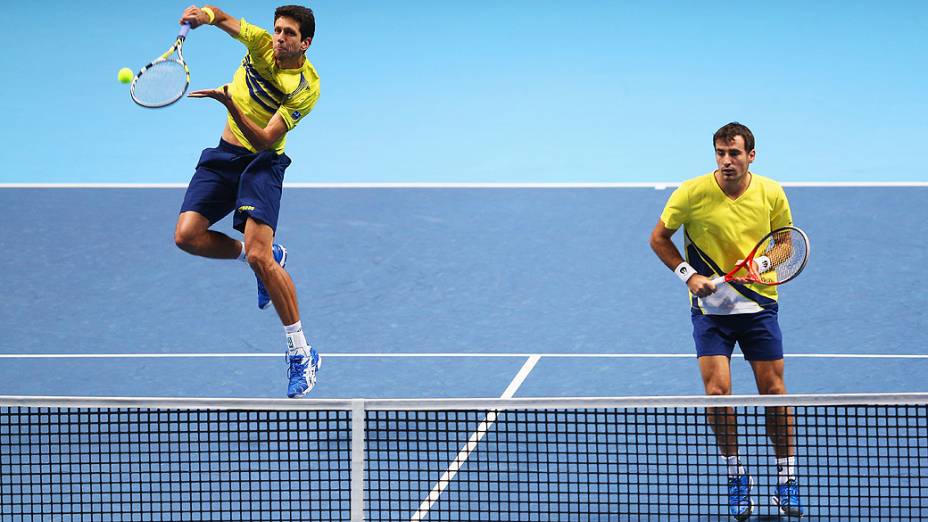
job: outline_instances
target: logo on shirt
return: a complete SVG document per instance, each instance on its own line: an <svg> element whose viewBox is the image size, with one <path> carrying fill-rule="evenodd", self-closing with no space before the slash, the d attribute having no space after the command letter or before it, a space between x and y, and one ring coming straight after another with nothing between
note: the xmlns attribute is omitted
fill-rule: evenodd
<svg viewBox="0 0 928 522"><path fill-rule="evenodd" d="M239 207L238 211L241 212L252 211L256 210L254 206L246 205L244 205Z"/></svg>
<svg viewBox="0 0 928 522"><path fill-rule="evenodd" d="M291 113L292 118L295 120L299 119L302 115L299 110L296 110Z"/></svg>

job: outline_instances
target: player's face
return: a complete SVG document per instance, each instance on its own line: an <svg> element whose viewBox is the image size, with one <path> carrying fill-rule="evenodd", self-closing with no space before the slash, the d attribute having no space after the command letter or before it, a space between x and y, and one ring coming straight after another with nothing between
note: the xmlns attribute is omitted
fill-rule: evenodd
<svg viewBox="0 0 928 522"><path fill-rule="evenodd" d="M725 182L738 182L744 179L748 171L750 163L754 160L755 154L755 150L745 151L745 144L742 136L738 135L726 143L721 140L715 142L717 166L722 179L721 180Z"/></svg>
<svg viewBox="0 0 928 522"><path fill-rule="evenodd" d="M274 36L273 40L274 44L273 52L276 60L288 60L299 56L307 50L311 42L311 38L301 40L299 24L297 21L288 17L282 16L277 18L274 25Z"/></svg>

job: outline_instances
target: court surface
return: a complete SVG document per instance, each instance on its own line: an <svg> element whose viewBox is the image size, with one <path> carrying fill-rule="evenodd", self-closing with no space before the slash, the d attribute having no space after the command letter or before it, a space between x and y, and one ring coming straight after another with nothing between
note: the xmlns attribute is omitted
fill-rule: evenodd
<svg viewBox="0 0 928 522"><path fill-rule="evenodd" d="M325 360L312 398L500 397L509 388L515 397L689 395L702 393L692 344L686 291L648 248L648 236L671 189L641 188L286 188L277 238L291 251L288 267L299 292L304 327ZM244 264L195 258L175 248L172 235L183 188L7 188L0 190L0 205L7 210L0 240L4 295L0 303L0 394L116 396L283 397L286 387L283 334L273 310L257 310L254 277ZM918 226L928 221L928 187L787 187L795 220L812 238L812 257L804 274L782 289L780 318L785 337L788 390L793 393L924 391L928 368L928 297L918 283L928 250ZM735 394L755 392L749 365L737 357L732 361ZM217 229L232 231L228 217Z"/></svg>

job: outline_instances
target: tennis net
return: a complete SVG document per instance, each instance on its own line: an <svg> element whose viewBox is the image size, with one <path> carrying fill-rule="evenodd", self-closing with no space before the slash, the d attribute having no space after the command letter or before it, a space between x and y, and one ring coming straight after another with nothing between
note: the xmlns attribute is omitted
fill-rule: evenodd
<svg viewBox="0 0 928 522"><path fill-rule="evenodd" d="M754 515L780 517L771 501L778 479L768 425L790 421L795 431L789 445L796 458L795 472L806 520L908 520L928 518L928 394L828 395L550 399L315 400L311 401L212 399L0 397L0 521L295 520L408 521L429 520L728 520L726 469L705 414L730 406L734 413L723 417L738 428L738 455L753 480Z"/></svg>

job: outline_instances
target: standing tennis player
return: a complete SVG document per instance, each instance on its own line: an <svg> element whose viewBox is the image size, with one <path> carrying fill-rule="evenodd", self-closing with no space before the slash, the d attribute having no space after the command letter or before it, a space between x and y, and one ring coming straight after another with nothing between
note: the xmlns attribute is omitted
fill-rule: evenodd
<svg viewBox="0 0 928 522"><path fill-rule="evenodd" d="M777 317L777 287L752 284L740 279L728 284L713 285L709 278L723 274L753 248L758 240L774 229L792 224L791 210L782 187L773 180L752 173L748 169L755 156L753 135L747 126L730 122L713 135L717 168L714 172L688 180L672 193L650 237L651 247L664 264L686 284L690 292L693 332L703 384L707 395L727 395L731 393L730 360L736 341L752 368L760 394L785 394L782 336ZM751 489L753 482L738 457L736 416L731 408L712 408L707 415L728 472L729 513L738 520L746 520L752 513ZM796 468L792 418L787 408L766 408L766 430L774 446L778 476L776 495L772 498L783 515L801 516L802 512L795 472ZM684 229L685 261L671 239L682 225Z"/></svg>
<svg viewBox="0 0 928 522"><path fill-rule="evenodd" d="M215 6L201 7L191 6L184 10L179 23L189 23L193 29L203 25L215 25L243 44L248 51L229 84L216 89L191 92L190 97L215 99L226 107L228 115L218 147L204 149L186 193L176 226L175 241L179 248L194 255L219 259L235 259L249 263L257 278L258 307L264 309L272 302L284 326L288 344L289 381L288 397L302 397L314 387L321 359L315 349L308 345L302 329L294 283L285 270L287 251L282 245L274 244L284 175L291 161L284 151L286 136L312 109L319 96L319 78L313 66L304 56L314 37L315 22L312 10L299 6L281 6L275 10L273 35L243 19L233 18ZM244 235L243 242L209 228L234 210L233 227Z"/></svg>

